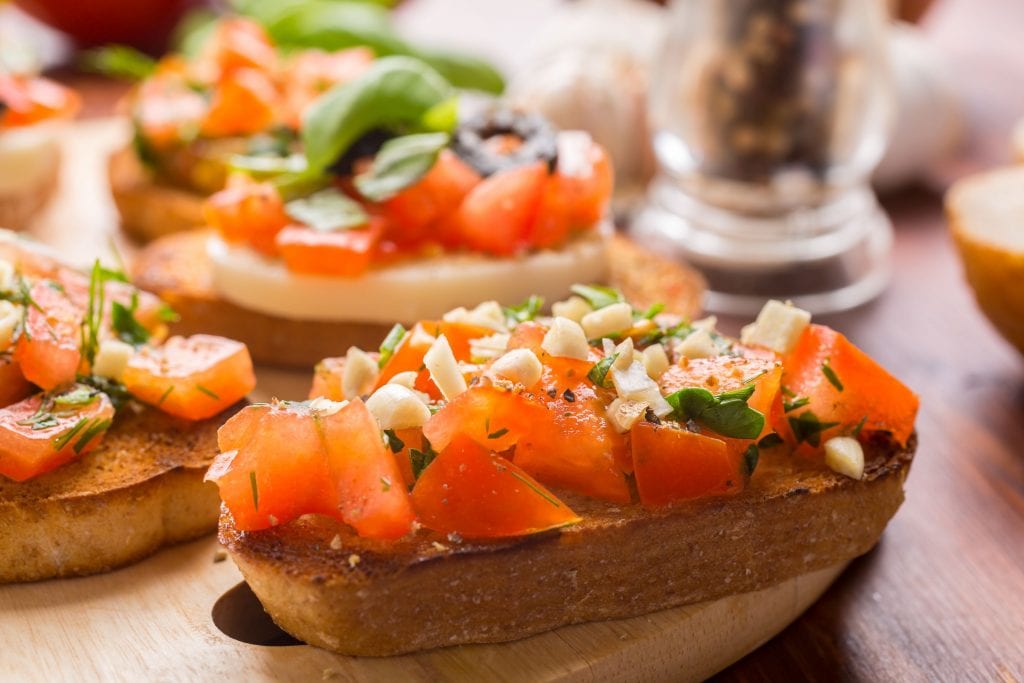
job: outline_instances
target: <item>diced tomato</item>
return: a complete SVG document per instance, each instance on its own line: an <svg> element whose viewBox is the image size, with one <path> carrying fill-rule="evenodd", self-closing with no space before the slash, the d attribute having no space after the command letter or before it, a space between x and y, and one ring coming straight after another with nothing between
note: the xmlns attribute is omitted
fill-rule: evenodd
<svg viewBox="0 0 1024 683"><path fill-rule="evenodd" d="M527 535L561 527L578 522L580 518L553 494L512 463L492 453L467 437L458 435L435 459L421 475L412 492L413 505L424 526L442 533L456 533L467 538L494 538Z"/></svg>
<svg viewBox="0 0 1024 683"><path fill-rule="evenodd" d="M249 406L223 424L217 436L222 450L208 471L206 479L217 483L223 501L231 512L237 527L245 531L264 529L288 522L303 514L318 513L338 518L337 490L332 481L328 466L323 434L309 410L301 404L281 404L272 406Z"/></svg>
<svg viewBox="0 0 1024 683"><path fill-rule="evenodd" d="M345 399L343 388L344 357L333 357L324 359L315 366L313 381L308 398L324 397L334 401L341 401Z"/></svg>
<svg viewBox="0 0 1024 683"><path fill-rule="evenodd" d="M527 241L533 246L541 248L558 246L564 243L572 231L591 229L605 216L613 185L613 170L607 154L601 146L588 139L582 139L581 143L588 147L578 152L589 164L589 168L572 169L567 174L563 160L559 158L559 168L549 177L545 183L536 219L531 226Z"/></svg>
<svg viewBox="0 0 1024 683"><path fill-rule="evenodd" d="M531 350L539 357L542 353L542 345L547 329L542 325L533 321L528 321L518 325L513 329L509 339L508 350L523 348Z"/></svg>
<svg viewBox="0 0 1024 683"><path fill-rule="evenodd" d="M277 53L268 35L262 25L250 19L237 17L219 20L211 37L204 47L199 61L214 66L217 75L222 77L243 69L254 69L270 73L276 66Z"/></svg>
<svg viewBox="0 0 1024 683"><path fill-rule="evenodd" d="M100 443L114 416L114 408L107 396L88 387L75 385L60 394L38 394L0 410L0 473L16 481L23 481L52 470L93 449Z"/></svg>
<svg viewBox="0 0 1024 683"><path fill-rule="evenodd" d="M274 124L276 102L279 96L273 83L268 76L258 70L243 68L233 72L219 83L214 91L201 125L202 132L209 136L221 136L244 135L261 132L270 128Z"/></svg>
<svg viewBox="0 0 1024 683"><path fill-rule="evenodd" d="M32 393L32 385L25 379L17 362L7 356L0 356L0 409L25 398Z"/></svg>
<svg viewBox="0 0 1024 683"><path fill-rule="evenodd" d="M406 335L387 363L383 366L376 387L383 386L398 373L412 371L417 373L416 389L428 394L435 399L440 398L440 393L424 366L424 356L434 339L443 334L449 342L456 360L467 362L471 359L470 341L493 334L493 329L462 323L442 321L424 320L416 324Z"/></svg>
<svg viewBox="0 0 1024 683"><path fill-rule="evenodd" d="M384 231L383 221L373 217L366 227L328 232L324 232L304 226L290 226L281 231L276 238L276 245L289 271L296 273L342 277L359 277L369 269L378 243Z"/></svg>
<svg viewBox="0 0 1024 683"><path fill-rule="evenodd" d="M0 127L19 127L57 118L71 118L80 107L80 98L75 92L48 79L33 77L18 76L0 71Z"/></svg>
<svg viewBox="0 0 1024 683"><path fill-rule="evenodd" d="M30 289L31 303L28 307L24 329L16 344L13 358L20 366L24 377L41 388L49 390L74 381L82 359L80 351L82 310L72 302L64 288L58 283L48 280L36 282Z"/></svg>
<svg viewBox="0 0 1024 683"><path fill-rule="evenodd" d="M203 207L204 217L209 225L216 229L225 240L232 243L244 243L265 254L273 256L277 254L276 238L279 232L292 221L285 212L283 200L272 183L252 183L230 186L209 197Z"/></svg>
<svg viewBox="0 0 1024 683"><path fill-rule="evenodd" d="M862 431L890 431L897 442L905 444L913 431L919 400L914 393L836 331L822 325L810 325L785 359L782 385L793 394L793 402L806 397L807 404L786 414L787 422L800 419L802 415L811 415L820 423L838 423L834 426L819 431L800 448L805 451L836 435L848 433L863 420Z"/></svg>
<svg viewBox="0 0 1024 683"><path fill-rule="evenodd" d="M635 477L641 501L646 506L662 506L678 501L709 496L739 493L745 486L743 455L733 451L721 440L681 429L640 421L630 430Z"/></svg>
<svg viewBox="0 0 1024 683"><path fill-rule="evenodd" d="M426 240L434 240L445 243L444 237L431 229L455 212L466 197L481 181L479 174L449 150L443 150L431 170L417 183L403 190L399 194L384 202L383 209L389 225L388 237L401 246L414 245Z"/></svg>
<svg viewBox="0 0 1024 683"><path fill-rule="evenodd" d="M132 357L123 375L123 383L129 392L138 399L172 415L192 420L199 420L214 416L239 401L255 387L255 378L251 359L245 344L224 338L207 335L195 335L191 337L171 337L160 347L145 347Z"/></svg>
<svg viewBox="0 0 1024 683"><path fill-rule="evenodd" d="M455 215L462 243L471 249L501 256L511 255L523 247L529 228L536 216L545 181L548 177L547 166L542 161L499 172L483 180L466 196Z"/></svg>
<svg viewBox="0 0 1024 683"><path fill-rule="evenodd" d="M159 73L141 83L134 99L132 114L133 121L147 142L157 149L167 149L180 143L185 137L186 131L195 130L200 124L209 106L203 96L191 88L186 80L179 74L169 72L164 74Z"/></svg>
<svg viewBox="0 0 1024 683"><path fill-rule="evenodd" d="M586 361L559 358L549 360L542 381L543 393L537 396L548 408L543 419L537 418L516 445L514 462L539 480L551 486L567 488L585 495L621 503L630 503L631 495L619 460L629 460L625 438L614 431L604 414L603 403L587 375L593 364Z"/></svg>
<svg viewBox="0 0 1024 683"><path fill-rule="evenodd" d="M352 81L368 69L373 64L374 54L369 48L360 46L334 52L330 52L314 49L298 51L287 70L287 77L284 84L287 115L289 124L297 129L301 127L301 119L307 107L324 92L335 85Z"/></svg>
<svg viewBox="0 0 1024 683"><path fill-rule="evenodd" d="M459 434L467 436L486 448L498 452L509 449L530 432L534 425L549 419L546 408L522 395L485 384L480 384L469 389L450 401L429 419L423 430L424 434L436 450L442 450Z"/></svg>
<svg viewBox="0 0 1024 683"><path fill-rule="evenodd" d="M677 365L672 366L658 379L662 392L666 395L687 387L705 388L714 395L738 389L752 381L755 385L755 390L747 402L750 407L768 416L779 394L782 368L779 362L763 358L719 356L714 358L690 359L682 358ZM767 418L762 435L773 431Z"/></svg>
<svg viewBox="0 0 1024 683"><path fill-rule="evenodd" d="M410 531L415 517L402 470L398 466L395 456L383 443L377 422L360 399L354 399L335 414L322 419L328 467L332 480L336 486L342 520L355 528L361 536L384 539L397 539Z"/></svg>

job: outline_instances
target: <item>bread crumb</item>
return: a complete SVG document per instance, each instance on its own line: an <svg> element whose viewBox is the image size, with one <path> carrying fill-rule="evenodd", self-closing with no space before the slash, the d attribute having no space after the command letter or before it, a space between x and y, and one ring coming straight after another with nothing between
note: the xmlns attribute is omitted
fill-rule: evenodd
<svg viewBox="0 0 1024 683"><path fill-rule="evenodd" d="M342 675L342 672L329 668L325 668L322 673L322 680L327 680L339 677Z"/></svg>
<svg viewBox="0 0 1024 683"><path fill-rule="evenodd" d="M227 559L227 555L226 551L222 549L217 549L213 556L213 563L219 563L224 561Z"/></svg>
<svg viewBox="0 0 1024 683"><path fill-rule="evenodd" d="M431 544L437 551L442 552L447 551L448 547L441 543L436 541Z"/></svg>
<svg viewBox="0 0 1024 683"><path fill-rule="evenodd" d="M340 550L342 547L342 542L340 536L340 534L336 534L330 542L330 548L334 550Z"/></svg>
<svg viewBox="0 0 1024 683"><path fill-rule="evenodd" d="M348 563L350 568L354 568L361 562L361 557L357 554L351 554L348 559Z"/></svg>

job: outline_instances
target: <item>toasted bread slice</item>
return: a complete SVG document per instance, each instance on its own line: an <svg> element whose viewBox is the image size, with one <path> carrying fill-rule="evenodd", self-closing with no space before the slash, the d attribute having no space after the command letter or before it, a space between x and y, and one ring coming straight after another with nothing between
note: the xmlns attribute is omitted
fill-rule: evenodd
<svg viewBox="0 0 1024 683"><path fill-rule="evenodd" d="M914 438L905 450L880 440L869 449L864 480L852 480L789 455L766 453L748 489L736 497L707 499L654 512L636 505L620 506L559 491L560 497L585 519L576 527L531 537L490 543L462 542L423 530L394 543L361 539L337 521L308 515L284 526L259 532L238 532L226 507L220 519L220 538L268 613L285 630L308 643L347 655L385 656L450 645L509 641L568 624L632 616L766 588L804 574L845 562L872 548L903 499L903 485L916 447Z"/></svg>
<svg viewBox="0 0 1024 683"><path fill-rule="evenodd" d="M199 423L181 420L148 408L137 414L126 408L97 449L49 473L19 484L0 476L0 583L92 574L134 562L168 544L185 541L213 531L217 522L218 498L216 486L202 481L205 471L217 452L216 431L233 410Z"/></svg>
<svg viewBox="0 0 1024 683"><path fill-rule="evenodd" d="M170 327L173 334L189 335L200 332L231 337L246 343L255 361L259 363L307 369L326 357L337 356L351 345L375 349L392 325L354 322L328 322L284 319L243 308L220 298L214 288L212 268L206 249L207 232L194 231L165 237L144 248L133 263L133 281L138 286L159 295L179 313L181 320ZM683 265L658 257L624 238L615 236L609 249L611 280L639 308L658 302L665 303L668 312L690 318L700 310L704 284L700 275Z"/></svg>
<svg viewBox="0 0 1024 683"><path fill-rule="evenodd" d="M59 183L61 160L60 150L52 127L41 126L39 130L18 129L3 133L6 140L0 144L0 227L19 231L27 228L35 216L49 201L54 194Z"/></svg>
<svg viewBox="0 0 1024 683"><path fill-rule="evenodd" d="M121 228L133 238L141 242L148 242L162 236L196 229L203 225L202 208L205 197L198 193L158 182L140 162L134 152L129 147L111 154L109 165L109 177L112 194L121 218Z"/></svg>

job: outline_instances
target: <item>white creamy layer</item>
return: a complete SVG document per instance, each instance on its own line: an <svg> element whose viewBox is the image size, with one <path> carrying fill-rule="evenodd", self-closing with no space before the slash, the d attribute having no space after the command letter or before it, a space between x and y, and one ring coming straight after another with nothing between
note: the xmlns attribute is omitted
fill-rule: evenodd
<svg viewBox="0 0 1024 683"><path fill-rule="evenodd" d="M471 306L482 301L496 300L505 305L519 304L532 294L542 295L549 304L566 296L572 283L604 282L607 277L606 230L597 230L591 234L574 240L560 251L548 250L517 258L497 258L478 255L451 255L421 259L375 269L358 278L327 277L290 273L282 262L266 258L244 246L229 245L217 237L211 238L207 248L214 267L214 284L220 295L239 306L282 318L305 320L387 323L398 322L409 324L421 319L439 318L443 313L459 306Z"/></svg>
<svg viewBox="0 0 1024 683"><path fill-rule="evenodd" d="M38 186L54 173L60 157L55 127L44 123L0 131L0 194L11 194Z"/></svg>

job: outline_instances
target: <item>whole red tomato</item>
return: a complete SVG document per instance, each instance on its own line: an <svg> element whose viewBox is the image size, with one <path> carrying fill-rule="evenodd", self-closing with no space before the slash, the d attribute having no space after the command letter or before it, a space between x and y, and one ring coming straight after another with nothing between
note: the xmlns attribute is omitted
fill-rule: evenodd
<svg viewBox="0 0 1024 683"><path fill-rule="evenodd" d="M40 20L72 37L80 47L91 47L111 43L127 44L150 52L162 50L177 22L188 9L205 3L201 0L15 0L15 4Z"/></svg>

